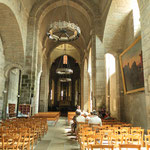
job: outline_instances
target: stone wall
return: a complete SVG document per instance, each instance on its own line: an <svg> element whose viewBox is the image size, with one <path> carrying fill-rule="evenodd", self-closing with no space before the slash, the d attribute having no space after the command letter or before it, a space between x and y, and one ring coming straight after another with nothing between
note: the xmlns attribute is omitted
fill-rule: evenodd
<svg viewBox="0 0 150 150"><path fill-rule="evenodd" d="M146 117L146 108L145 93L143 92L135 92L137 93L133 93L122 96L121 100L120 98L121 108L120 106L121 114L121 121L123 121L128 122L133 124L133 126L141 126L142 128L146 128L147 124ZM124 45L124 49L125 49L130 46L137 37L134 37L134 29L133 20L133 16L132 12L131 12L128 17L128 21L126 27L126 31ZM137 34L140 35L140 33Z"/></svg>
<svg viewBox="0 0 150 150"><path fill-rule="evenodd" d="M147 117L144 119L147 120L147 128L150 128L150 43L149 45L150 37L150 27L149 29L150 23L150 1L148 0L142 0L144 1L139 1L140 6L141 22L141 27L142 43L143 60L144 74L144 79L145 93L146 109L145 107L146 111Z"/></svg>
<svg viewBox="0 0 150 150"><path fill-rule="evenodd" d="M21 36L23 40L24 50L26 46L27 27L27 25L29 14L29 12L27 12L22 1L18 0L13 1L7 0L0 0L0 3L2 3L10 8L11 10L14 14L16 18L17 22L19 25L20 30L21 32ZM10 21L7 23L10 24ZM9 16L5 16L6 18Z"/></svg>

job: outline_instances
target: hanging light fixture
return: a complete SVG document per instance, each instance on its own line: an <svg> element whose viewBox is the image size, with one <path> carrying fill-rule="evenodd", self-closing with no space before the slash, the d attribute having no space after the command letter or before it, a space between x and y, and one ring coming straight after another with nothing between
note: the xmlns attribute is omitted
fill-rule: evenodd
<svg viewBox="0 0 150 150"><path fill-rule="evenodd" d="M72 81L71 78L67 77L69 78L60 78L59 81L62 82L71 82Z"/></svg>
<svg viewBox="0 0 150 150"><path fill-rule="evenodd" d="M69 5L69 1L68 3L69 0L68 0L66 5L67 9L65 10L68 12L66 12L68 16L68 21L58 21L58 22L56 21L50 24L49 31L48 29L47 35L49 38L50 39L55 41L66 42L74 41L74 40L78 39L81 33L80 27L75 24L70 22L69 19L69 12L66 10L70 10L68 9ZM63 2L63 0L62 0L62 4Z"/></svg>
<svg viewBox="0 0 150 150"><path fill-rule="evenodd" d="M68 75L73 74L73 71L70 67L69 61L68 60L68 56L66 54L66 44L64 44L64 49L65 53L64 51L65 54L62 56L61 56L58 66L57 70L56 68L56 73L63 76L64 75Z"/></svg>

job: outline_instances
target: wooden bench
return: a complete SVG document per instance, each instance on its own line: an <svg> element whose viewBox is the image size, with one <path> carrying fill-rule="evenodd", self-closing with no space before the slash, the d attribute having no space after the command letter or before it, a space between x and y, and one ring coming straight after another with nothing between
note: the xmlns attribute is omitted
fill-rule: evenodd
<svg viewBox="0 0 150 150"><path fill-rule="evenodd" d="M56 124L60 116L60 112L40 112L36 114L32 117L37 118L46 118L48 122L49 121L55 121L55 125Z"/></svg>
<svg viewBox="0 0 150 150"><path fill-rule="evenodd" d="M141 150L141 145L137 144L120 144L119 146L119 150L121 150L123 148L137 148L135 149Z"/></svg>
<svg viewBox="0 0 150 150"><path fill-rule="evenodd" d="M70 120L72 120L76 113L74 112L68 112L68 124L70 124Z"/></svg>

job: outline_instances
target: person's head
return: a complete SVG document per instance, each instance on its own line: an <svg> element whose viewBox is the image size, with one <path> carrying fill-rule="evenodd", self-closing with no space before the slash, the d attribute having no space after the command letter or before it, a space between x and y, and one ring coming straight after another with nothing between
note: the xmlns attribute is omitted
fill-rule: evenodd
<svg viewBox="0 0 150 150"><path fill-rule="evenodd" d="M91 115L93 115L93 112L90 112Z"/></svg>
<svg viewBox="0 0 150 150"><path fill-rule="evenodd" d="M87 117L88 116L88 112L84 112L84 116Z"/></svg>
<svg viewBox="0 0 150 150"><path fill-rule="evenodd" d="M77 109L80 109L80 105L79 106L78 104Z"/></svg>
<svg viewBox="0 0 150 150"><path fill-rule="evenodd" d="M93 110L93 115L97 115L97 114L96 110Z"/></svg>
<svg viewBox="0 0 150 150"><path fill-rule="evenodd" d="M81 114L81 112L80 111L76 111L76 116L80 116Z"/></svg>

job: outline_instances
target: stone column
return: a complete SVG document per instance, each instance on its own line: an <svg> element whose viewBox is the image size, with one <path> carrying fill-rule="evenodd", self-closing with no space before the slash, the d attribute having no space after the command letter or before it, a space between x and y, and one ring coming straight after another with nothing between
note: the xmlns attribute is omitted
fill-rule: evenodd
<svg viewBox="0 0 150 150"><path fill-rule="evenodd" d="M149 18L150 14L150 1L148 0L142 0L144 1L139 1L140 9L141 19L140 17L141 22L141 26L142 40L142 44L143 60L144 76L145 95L146 102L147 118L146 116L147 120L147 128L150 128L150 46L149 42L150 36L149 31L150 33L150 16Z"/></svg>
<svg viewBox="0 0 150 150"><path fill-rule="evenodd" d="M88 74L87 63L87 59L85 59L84 64L84 80L83 78L84 82L84 85L83 83L84 87L84 91L83 89L84 95L84 111L87 111L88 109L88 96L89 90L88 92L89 84L88 86L89 81Z"/></svg>
<svg viewBox="0 0 150 150"><path fill-rule="evenodd" d="M23 74L22 77L21 91L19 92L21 93L20 98L20 102L18 103L23 104L30 104L31 102L31 76L28 74Z"/></svg>
<svg viewBox="0 0 150 150"><path fill-rule="evenodd" d="M92 37L92 49L91 53L92 57L92 81L93 95L96 100L96 110L100 110L98 109L102 106L105 106L105 66L104 49L103 44L101 42L98 36L93 32Z"/></svg>
<svg viewBox="0 0 150 150"><path fill-rule="evenodd" d="M115 82L116 86L116 113L115 117L119 120L120 120L120 114L121 116L120 111L120 106L121 108L120 100L122 100L121 97L121 95L123 91L123 89L120 89L123 87L122 84L121 74L120 63L119 57L120 53L115 53L114 58L115 56L115 60L116 74L115 72L116 76L116 84Z"/></svg>
<svg viewBox="0 0 150 150"><path fill-rule="evenodd" d="M31 104L31 98L33 101L36 99L34 98L36 94L34 93L35 89L35 82L37 74L37 68L38 52L39 48L38 50L39 45L37 41L38 41L38 25L36 28L36 18L34 17L29 17L28 24L27 42L26 47L25 60L25 64L24 68L25 70L23 75L22 76L21 92L20 99L20 103L23 104ZM33 103L34 105L34 102Z"/></svg>
<svg viewBox="0 0 150 150"><path fill-rule="evenodd" d="M81 103L80 106L81 104L81 109L83 112L84 104L84 61L82 61L81 66L81 76L80 74L81 78Z"/></svg>

